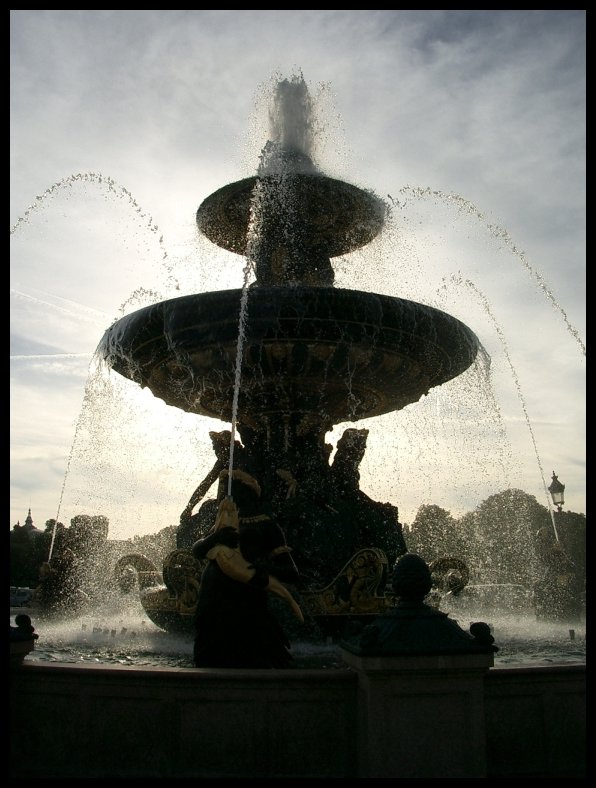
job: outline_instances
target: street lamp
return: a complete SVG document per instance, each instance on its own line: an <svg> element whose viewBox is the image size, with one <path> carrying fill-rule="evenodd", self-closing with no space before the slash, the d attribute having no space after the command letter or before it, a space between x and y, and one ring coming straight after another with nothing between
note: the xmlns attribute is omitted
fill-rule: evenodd
<svg viewBox="0 0 596 788"><path fill-rule="evenodd" d="M551 484L548 488L552 498L553 504L556 506L559 513L562 511L562 507L564 503L564 495L565 485L560 482L553 471Z"/></svg>

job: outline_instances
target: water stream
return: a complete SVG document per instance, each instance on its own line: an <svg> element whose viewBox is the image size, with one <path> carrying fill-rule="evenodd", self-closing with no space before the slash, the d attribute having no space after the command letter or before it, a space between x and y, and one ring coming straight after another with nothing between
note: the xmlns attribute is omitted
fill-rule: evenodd
<svg viewBox="0 0 596 788"><path fill-rule="evenodd" d="M536 282L540 290L550 302L553 308L558 312L570 334L578 345L583 356L586 356L586 347L577 328L571 324L565 311L546 282L543 276L530 264L525 253L519 249L510 235L505 229L488 221L486 216L472 203L456 193L448 193L428 187L415 187L405 186L400 189L400 194L407 195L410 199L417 200L429 198L440 201L445 205L455 208L459 214L476 218L483 223L492 237L503 242ZM390 197L393 205L402 209L407 205L407 200L402 202Z"/></svg>

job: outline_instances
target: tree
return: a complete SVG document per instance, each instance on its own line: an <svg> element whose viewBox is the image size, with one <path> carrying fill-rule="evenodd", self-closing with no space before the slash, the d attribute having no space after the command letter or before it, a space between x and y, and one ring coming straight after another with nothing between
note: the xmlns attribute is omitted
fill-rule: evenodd
<svg viewBox="0 0 596 788"><path fill-rule="evenodd" d="M31 531L17 523L10 532L10 585L25 587L36 587L38 583L39 569L42 562L47 559L47 550L44 533L35 529Z"/></svg>
<svg viewBox="0 0 596 788"><path fill-rule="evenodd" d="M574 564L578 577L583 579L585 584L586 568L586 518L584 514L567 511L555 514L555 520L560 541L567 555Z"/></svg>
<svg viewBox="0 0 596 788"><path fill-rule="evenodd" d="M408 538L408 550L413 553L417 553L428 563L438 558L449 555L458 556L463 552L463 545L456 526L456 521L448 511L436 505L429 505L425 504L420 507L412 524Z"/></svg>
<svg viewBox="0 0 596 788"><path fill-rule="evenodd" d="M539 504L535 497L517 489L512 488L489 497L478 506L471 515L465 515L461 521L470 548L469 557L477 583L512 583L532 587L539 573L538 558L536 550L536 534L550 524L549 509Z"/></svg>

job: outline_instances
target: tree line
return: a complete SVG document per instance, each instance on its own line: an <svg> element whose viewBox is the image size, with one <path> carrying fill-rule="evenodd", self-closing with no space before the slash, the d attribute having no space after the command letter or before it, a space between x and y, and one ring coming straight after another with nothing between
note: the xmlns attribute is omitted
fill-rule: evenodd
<svg viewBox="0 0 596 788"><path fill-rule="evenodd" d="M508 489L486 499L473 511L456 518L438 505L426 504L420 507L413 522L403 529L408 551L419 554L427 563L445 556L453 556L463 560L469 566L471 583L512 583L531 588L541 574L543 557L557 540L571 562L578 577L585 580L586 564L586 515L567 511L552 513L532 496L518 489ZM118 543L108 539L109 521L102 515L79 514L72 518L68 527L54 519L47 520L43 531L32 536L29 529L15 524L10 535L10 585L35 587L38 583L40 566L48 560L51 547L53 555L68 547L90 566L94 566L99 577L114 568L108 564L129 551L143 553L159 567L166 554L175 548L177 526L169 526L156 533Z"/></svg>

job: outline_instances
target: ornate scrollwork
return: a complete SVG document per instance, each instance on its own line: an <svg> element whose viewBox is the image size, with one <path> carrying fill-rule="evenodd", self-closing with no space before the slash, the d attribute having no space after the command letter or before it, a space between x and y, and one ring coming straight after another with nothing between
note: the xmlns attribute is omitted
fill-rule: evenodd
<svg viewBox="0 0 596 788"><path fill-rule="evenodd" d="M467 564L461 559L451 556L446 556L435 560L428 565L431 572L433 587L439 591L445 593L450 592L457 595L469 583L470 573Z"/></svg>
<svg viewBox="0 0 596 788"><path fill-rule="evenodd" d="M181 548L173 551L168 554L164 560L163 565L163 581L170 592L179 595L185 592L190 581L196 581L197 589L205 562L200 562L192 556L191 552L187 549Z"/></svg>
<svg viewBox="0 0 596 788"><path fill-rule="evenodd" d="M357 552L343 568L332 582L322 589L303 592L303 598L311 614L315 616L341 614L349 615L376 614L383 612L386 608L388 603L386 598L378 593L386 574L387 559L384 553L376 548L366 548Z"/></svg>
<svg viewBox="0 0 596 788"><path fill-rule="evenodd" d="M140 589L161 585L163 582L162 576L151 560L139 553L132 553L124 556L118 560L114 568L114 575L119 588L123 591L130 591L135 582L135 571Z"/></svg>

